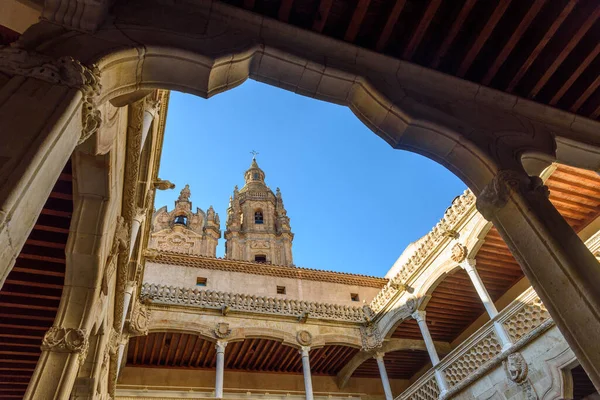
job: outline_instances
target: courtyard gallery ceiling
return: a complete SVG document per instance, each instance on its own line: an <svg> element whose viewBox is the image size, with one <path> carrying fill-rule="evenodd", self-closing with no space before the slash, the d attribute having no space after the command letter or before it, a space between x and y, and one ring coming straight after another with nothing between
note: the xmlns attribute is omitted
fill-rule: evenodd
<svg viewBox="0 0 600 400"><path fill-rule="evenodd" d="M600 118L600 21L600 3L596 0L532 0L528 1L506 0L495 1L479 0L222 0L232 5L374 51L405 60L483 85L594 119Z"/></svg>
<svg viewBox="0 0 600 400"><path fill-rule="evenodd" d="M65 271L65 248L67 241L72 211L72 179L70 161L62 172L42 210L3 287L0 292L0 399L22 398L41 354L40 348L44 334L53 324L59 304L63 288Z"/></svg>

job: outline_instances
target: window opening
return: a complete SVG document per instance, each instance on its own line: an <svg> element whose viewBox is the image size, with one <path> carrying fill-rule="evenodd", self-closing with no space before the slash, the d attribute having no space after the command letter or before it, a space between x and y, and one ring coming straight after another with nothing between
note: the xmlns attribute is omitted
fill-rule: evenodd
<svg viewBox="0 0 600 400"><path fill-rule="evenodd" d="M351 300L354 301L358 302L359 300L359 295L356 293L351 293Z"/></svg>
<svg viewBox="0 0 600 400"><path fill-rule="evenodd" d="M254 257L255 262L264 263L268 262L267 261L266 255L255 255L255 259Z"/></svg>
<svg viewBox="0 0 600 400"><path fill-rule="evenodd" d="M255 223L256 224L263 224L264 219L263 218L263 212L261 211L256 211L254 215Z"/></svg>
<svg viewBox="0 0 600 400"><path fill-rule="evenodd" d="M277 294L286 294L286 287L284 286L277 286Z"/></svg>
<svg viewBox="0 0 600 400"><path fill-rule="evenodd" d="M207 278L203 277L197 277L196 286L200 286L204 287L207 286Z"/></svg>
<svg viewBox="0 0 600 400"><path fill-rule="evenodd" d="M174 224L187 226L187 216L183 215L178 215L180 216L176 216L174 220Z"/></svg>

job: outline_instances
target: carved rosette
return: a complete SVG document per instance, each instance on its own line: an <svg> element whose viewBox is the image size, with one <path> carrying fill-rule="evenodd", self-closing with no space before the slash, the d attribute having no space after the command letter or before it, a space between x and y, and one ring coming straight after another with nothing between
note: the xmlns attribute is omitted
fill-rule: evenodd
<svg viewBox="0 0 600 400"><path fill-rule="evenodd" d="M222 323L217 323L215 328L214 333L216 337L222 339L226 338L230 335L232 331L230 328L228 323L220 322Z"/></svg>
<svg viewBox="0 0 600 400"><path fill-rule="evenodd" d="M89 344L87 334L85 329L71 328L65 328L53 326L46 333L42 342L41 349L45 351L68 353L78 353L80 363L84 362L85 358L86 358Z"/></svg>
<svg viewBox="0 0 600 400"><path fill-rule="evenodd" d="M451 259L457 263L461 263L462 262L466 259L468 251L467 250L466 246L463 245L459 243L455 243L455 244L452 248L452 250Z"/></svg>
<svg viewBox="0 0 600 400"><path fill-rule="evenodd" d="M377 324L369 324L360 328L362 347L362 351L369 351L381 347L383 343L383 339L379 331Z"/></svg>
<svg viewBox="0 0 600 400"><path fill-rule="evenodd" d="M297 332L296 338L299 344L303 346L310 346L312 343L312 334L306 330L302 330Z"/></svg>
<svg viewBox="0 0 600 400"><path fill-rule="evenodd" d="M149 324L151 315L151 313L147 306L140 301L137 301L134 306L132 312L129 322L128 329L132 336L144 336L148 335Z"/></svg>

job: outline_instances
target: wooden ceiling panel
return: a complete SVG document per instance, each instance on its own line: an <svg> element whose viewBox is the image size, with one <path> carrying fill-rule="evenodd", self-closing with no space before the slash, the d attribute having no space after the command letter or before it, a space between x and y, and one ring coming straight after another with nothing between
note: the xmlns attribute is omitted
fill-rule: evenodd
<svg viewBox="0 0 600 400"><path fill-rule="evenodd" d="M59 304L64 283L65 263L65 251L72 210L72 179L70 162L68 163L56 184L23 248L20 253L0 293L0 398L22 398L41 353L40 348L44 334L53 324Z"/></svg>
<svg viewBox="0 0 600 400"><path fill-rule="evenodd" d="M156 332L143 337L135 337L130 340L128 350L127 363L131 366L212 369L216 368L216 357L215 342L196 335L176 332ZM228 344L225 351L225 369L255 372L281 372L302 374L302 362L298 348L291 347L274 340L258 338L250 338L243 341L233 342ZM316 375L336 375L343 366L357 353L358 349L345 346L333 345L328 345L323 347L314 349L310 351L311 372Z"/></svg>
<svg viewBox="0 0 600 400"><path fill-rule="evenodd" d="M426 364L430 362L427 352L418 350L403 350L386 353L384 357L384 362L389 379L410 379L415 370L421 370ZM352 375L353 377L376 378L380 378L377 362L375 359L371 358L359 366Z"/></svg>

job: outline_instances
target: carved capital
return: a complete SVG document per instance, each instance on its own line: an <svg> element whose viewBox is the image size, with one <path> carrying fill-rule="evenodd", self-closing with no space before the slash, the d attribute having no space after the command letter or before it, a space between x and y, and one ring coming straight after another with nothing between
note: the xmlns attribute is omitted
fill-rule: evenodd
<svg viewBox="0 0 600 400"><path fill-rule="evenodd" d="M88 347L89 344L86 329L70 328L65 328L53 326L46 333L42 342L41 349L45 351L68 353L78 353L80 363L84 361L87 355Z"/></svg>
<svg viewBox="0 0 600 400"><path fill-rule="evenodd" d="M302 346L299 350L299 352L303 358L305 357L309 357L310 347L311 346Z"/></svg>
<svg viewBox="0 0 600 400"><path fill-rule="evenodd" d="M226 338L230 335L232 331L230 328L228 323L220 322L221 323L217 323L214 332L216 337L221 339Z"/></svg>
<svg viewBox="0 0 600 400"><path fill-rule="evenodd" d="M385 353L383 352L375 352L373 357L374 359L383 361L383 360Z"/></svg>
<svg viewBox="0 0 600 400"><path fill-rule="evenodd" d="M371 325L363 326L360 328L362 347L362 351L369 351L381 347L383 343L383 339L379 331L377 324L369 324Z"/></svg>
<svg viewBox="0 0 600 400"><path fill-rule="evenodd" d="M303 346L310 346L312 343L312 334L306 330L302 330L297 332L296 338L299 344Z"/></svg>
<svg viewBox="0 0 600 400"><path fill-rule="evenodd" d="M467 247L459 243L455 243L453 247L452 246L452 251L451 258L454 262L459 263L463 262L466 258L468 253Z"/></svg>
<svg viewBox="0 0 600 400"><path fill-rule="evenodd" d="M215 348L218 354L220 352L222 353L224 352L226 347L228 343L227 341L218 340L215 345Z"/></svg>
<svg viewBox="0 0 600 400"><path fill-rule="evenodd" d="M411 314L412 318L419 322L425 321L426 316L426 312L422 310L416 310Z"/></svg>
<svg viewBox="0 0 600 400"><path fill-rule="evenodd" d="M525 173L511 170L501 170L484 188L476 201L476 207L486 220L492 220L498 211L507 204L511 191L518 191L524 194L533 193L548 197L549 193L548 189L539 177L528 177Z"/></svg>
<svg viewBox="0 0 600 400"><path fill-rule="evenodd" d="M157 115L160 109L161 103L159 99L151 99L147 98L145 101L144 106L144 111L150 113L154 118Z"/></svg>

